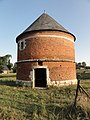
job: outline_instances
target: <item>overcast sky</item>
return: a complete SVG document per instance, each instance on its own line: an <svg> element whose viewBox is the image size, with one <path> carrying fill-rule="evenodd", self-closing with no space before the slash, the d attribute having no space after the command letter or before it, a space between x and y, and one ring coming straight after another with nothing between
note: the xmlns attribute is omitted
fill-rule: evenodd
<svg viewBox="0 0 90 120"><path fill-rule="evenodd" d="M77 39L75 42L75 49L76 57L75 55L76 61L77 62L82 62L84 61L88 64L86 65L90 65L90 0L0 0L0 56L8 54L11 54L12 56L13 63L16 62L17 58L16 39L17 36L21 33L35 20L44 12L44 9L48 15L49 14L52 17L59 23L69 31L75 35Z"/></svg>

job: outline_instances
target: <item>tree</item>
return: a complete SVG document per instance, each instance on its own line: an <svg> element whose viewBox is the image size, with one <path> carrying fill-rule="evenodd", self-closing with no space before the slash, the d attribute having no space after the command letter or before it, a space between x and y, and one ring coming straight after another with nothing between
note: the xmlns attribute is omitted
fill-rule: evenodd
<svg viewBox="0 0 90 120"><path fill-rule="evenodd" d="M0 58L0 70L2 70L4 68L2 67L6 65L9 69L10 71L13 65L10 61L10 59L13 57L9 54L6 55L1 57Z"/></svg>
<svg viewBox="0 0 90 120"><path fill-rule="evenodd" d="M87 67L86 66L86 62L78 62L80 63L76 63L76 68L79 69L82 67L83 68Z"/></svg>
<svg viewBox="0 0 90 120"><path fill-rule="evenodd" d="M4 57L3 59L3 57L0 57L0 74L3 68Z"/></svg>
<svg viewBox="0 0 90 120"><path fill-rule="evenodd" d="M0 65L0 74L2 71L3 67L4 66Z"/></svg>
<svg viewBox="0 0 90 120"><path fill-rule="evenodd" d="M10 60L11 57L12 59L12 56L8 54L7 55L0 57L0 65L7 65Z"/></svg>
<svg viewBox="0 0 90 120"><path fill-rule="evenodd" d="M9 65L7 64L11 61L9 60L13 57L9 54L8 54L4 56L4 61L5 65Z"/></svg>
<svg viewBox="0 0 90 120"><path fill-rule="evenodd" d="M10 63L10 59L7 64L8 69L11 70L13 66L13 65L14 64Z"/></svg>
<svg viewBox="0 0 90 120"><path fill-rule="evenodd" d="M80 62L76 64L76 68L79 69L80 69L81 65L81 62Z"/></svg>
<svg viewBox="0 0 90 120"><path fill-rule="evenodd" d="M12 67L13 73L16 73L17 64L14 64L13 69Z"/></svg>
<svg viewBox="0 0 90 120"><path fill-rule="evenodd" d="M86 65L86 62L82 62L82 65L85 69Z"/></svg>
<svg viewBox="0 0 90 120"><path fill-rule="evenodd" d="M0 65L3 65L5 60L5 58L4 57L0 57Z"/></svg>

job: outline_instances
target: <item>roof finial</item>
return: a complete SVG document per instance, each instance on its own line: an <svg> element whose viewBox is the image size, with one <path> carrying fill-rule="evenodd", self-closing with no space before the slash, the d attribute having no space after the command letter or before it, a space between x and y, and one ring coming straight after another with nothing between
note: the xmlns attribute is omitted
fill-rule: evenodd
<svg viewBox="0 0 90 120"><path fill-rule="evenodd" d="M46 13L45 9L44 12L45 13Z"/></svg>

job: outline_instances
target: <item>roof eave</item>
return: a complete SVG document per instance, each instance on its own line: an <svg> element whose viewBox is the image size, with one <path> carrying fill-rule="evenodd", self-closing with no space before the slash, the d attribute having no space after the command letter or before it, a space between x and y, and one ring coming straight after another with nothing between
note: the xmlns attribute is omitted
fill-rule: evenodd
<svg viewBox="0 0 90 120"><path fill-rule="evenodd" d="M20 37L25 34L33 32L44 31L58 31L66 33L72 35L74 37L74 41L76 41L76 37L71 33L66 31L58 30L52 30L50 29L46 30L48 29L45 29L41 30L35 30L24 32L17 36L16 41L17 44L19 37Z"/></svg>

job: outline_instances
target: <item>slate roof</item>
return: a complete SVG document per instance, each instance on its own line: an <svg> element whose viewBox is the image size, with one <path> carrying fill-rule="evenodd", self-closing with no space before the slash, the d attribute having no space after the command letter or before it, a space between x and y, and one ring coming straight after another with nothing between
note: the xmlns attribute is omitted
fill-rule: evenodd
<svg viewBox="0 0 90 120"><path fill-rule="evenodd" d="M64 27L55 21L52 17L45 13L44 13L34 21L26 30L17 37L18 39L19 36L28 32L37 31L42 31L46 30L55 31L62 31L70 34L74 36L74 40L75 38L75 36L64 28Z"/></svg>
<svg viewBox="0 0 90 120"><path fill-rule="evenodd" d="M47 14L45 13L43 13L40 17L35 20L24 32L25 33L26 32L38 30L58 30L68 32L65 28L58 23L51 17Z"/></svg>

